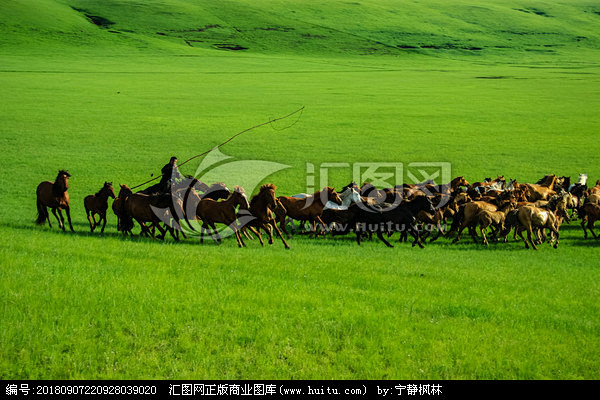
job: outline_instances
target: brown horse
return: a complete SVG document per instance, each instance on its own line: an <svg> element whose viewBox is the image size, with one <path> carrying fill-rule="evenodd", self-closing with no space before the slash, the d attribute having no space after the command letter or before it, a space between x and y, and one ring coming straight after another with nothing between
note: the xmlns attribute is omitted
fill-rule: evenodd
<svg viewBox="0 0 600 400"><path fill-rule="evenodd" d="M498 204L496 199L496 202L492 203L484 201L475 201L466 203L458 208L460 209L456 214L451 227L451 231L457 231L458 233L452 243L458 242L461 238L462 231L466 228L468 228L473 240L477 243L475 228L478 221L478 215L482 210L493 211L498 211Z"/></svg>
<svg viewBox="0 0 600 400"><path fill-rule="evenodd" d="M595 186L590 188L585 192L586 196L589 196L593 194L600 194L600 180L597 180Z"/></svg>
<svg viewBox="0 0 600 400"><path fill-rule="evenodd" d="M600 239L600 237L596 235L593 229L594 222L600 219L600 205L588 203L580 207L578 213L582 220L581 225L584 232L584 238L587 238L586 223L587 225L587 229L589 229L595 239Z"/></svg>
<svg viewBox="0 0 600 400"><path fill-rule="evenodd" d="M289 238L289 235L285 227L285 217L286 215L292 219L311 222L312 232L316 232L317 228L316 224L319 223L324 226L321 216L325 205L327 201L331 201L337 204L342 204L342 201L336 191L331 187L326 186L323 190L317 192L304 198L298 198L286 196L279 196L278 199L286 211L285 213L278 213L277 218L281 229Z"/></svg>
<svg viewBox="0 0 600 400"><path fill-rule="evenodd" d="M282 206L275 196L276 186L272 184L266 184L261 186L259 193L252 198L249 206L249 210L240 210L238 217L244 226L250 228L253 233L259 238L260 243L264 246L260 231L262 228L269 236L269 244L273 244L273 237L272 230L274 229L277 234L281 239L286 249L290 248L280 231L273 216L273 212L278 208ZM280 210L285 213L284 209Z"/></svg>
<svg viewBox="0 0 600 400"><path fill-rule="evenodd" d="M133 228L133 219L129 218L125 215L125 210L124 208L125 200L128 196L132 194L132 190L126 185L120 185L120 190L118 195L113 202L112 207L113 212L117 217L117 230L122 231L124 235L129 235L133 236L132 230Z"/></svg>
<svg viewBox="0 0 600 400"><path fill-rule="evenodd" d="M102 188L96 194L87 196L84 199L84 205L90 226L91 232L103 221L103 225L100 232L103 233L106 225L106 214L108 207L108 198L111 197L115 200L115 193L111 182L105 182ZM99 215L99 219L96 223L95 216L97 214Z"/></svg>
<svg viewBox="0 0 600 400"><path fill-rule="evenodd" d="M428 194L442 194L449 195L453 194L457 192L461 186L469 186L468 182L463 176L459 176L455 178L449 183L440 185L430 184L425 184L424 188Z"/></svg>
<svg viewBox="0 0 600 400"><path fill-rule="evenodd" d="M485 232L485 228L492 227L492 236L495 237L504 230L505 219L508 212L516 207L516 203L510 201L503 204L502 208L498 211L481 210L477 216L478 221L483 240L483 244L489 245Z"/></svg>
<svg viewBox="0 0 600 400"><path fill-rule="evenodd" d="M50 207L59 224L60 228L65 231L64 219L61 210L65 210L71 231L74 231L71 220L68 190L68 180L71 176L67 170L59 170L58 174L54 182L49 181L41 182L38 186L36 192L38 216L36 220L36 224L41 225L47 220L50 227L52 227L47 207Z"/></svg>
<svg viewBox="0 0 600 400"><path fill-rule="evenodd" d="M156 212L157 209L165 209L164 213L169 213L169 209L171 202L171 197L169 194L161 195L148 195L141 193L134 193L125 185L121 185L121 189L119 195L119 213L121 228L124 233L131 232L133 224L132 220L136 220L141 227L141 235L151 236L154 240L154 229L158 229L161 234L159 238L163 240L167 230L175 240L178 240L174 233L173 228L167 225L166 230L162 228L160 224L167 216L162 214L160 219ZM146 223L150 223L153 229L151 232Z"/></svg>
<svg viewBox="0 0 600 400"><path fill-rule="evenodd" d="M557 177L554 175L547 175L535 184L523 184L522 186L527 187L527 192L526 196L528 201L533 202L540 200L547 200L553 195L557 193L554 191L554 187Z"/></svg>
<svg viewBox="0 0 600 400"><path fill-rule="evenodd" d="M221 242L221 238L216 228L215 223L225 224L233 230L239 247L244 247L245 245L241 236L237 220L237 215L236 208L239 206L241 210L245 210L249 209L248 201L243 188L236 186L227 199L223 201L217 201L210 198L201 199L197 207L196 217L202 221L201 234L201 242L203 242L204 231L208 230L209 234L217 245Z"/></svg>

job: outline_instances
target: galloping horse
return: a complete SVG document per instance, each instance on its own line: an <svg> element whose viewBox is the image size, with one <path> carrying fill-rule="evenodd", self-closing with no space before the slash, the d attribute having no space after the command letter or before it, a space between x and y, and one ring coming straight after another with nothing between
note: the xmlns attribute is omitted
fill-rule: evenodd
<svg viewBox="0 0 600 400"><path fill-rule="evenodd" d="M281 229L289 238L289 235L285 228L285 217L286 215L294 219L302 221L310 221L312 226L313 232L316 232L316 223L324 224L321 219L321 215L324 207L327 201L332 201L337 204L343 203L336 191L331 187L325 187L324 189L302 199L286 196L280 196L277 198L285 209L287 213L278 213L277 218Z"/></svg>
<svg viewBox="0 0 600 400"><path fill-rule="evenodd" d="M58 174L54 182L49 181L41 182L38 186L36 192L38 216L35 222L39 225L43 224L47 220L50 227L52 227L47 207L50 207L59 224L60 228L65 231L64 219L61 210L65 210L71 231L74 231L71 221L68 190L68 178L72 176L65 170L59 170Z"/></svg>
<svg viewBox="0 0 600 400"><path fill-rule="evenodd" d="M541 231L546 228L551 231L554 244L553 248L557 248L559 243L559 233L558 231L560 224L555 214L549 210L528 205L519 208L510 213L507 217L507 221L508 229L510 229L510 225L515 225L516 232L522 239L527 249L529 248L529 244L522 234L523 229L527 231L527 237L534 250L538 250L532 238L533 229L538 227Z"/></svg>
<svg viewBox="0 0 600 400"><path fill-rule="evenodd" d="M238 219L240 219L244 227L248 227L259 239L260 243L264 246L260 231L262 228L269 236L269 244L273 244L273 237L272 230L274 229L277 234L281 239L286 249L290 248L288 244L283 237L273 217L274 210L280 207L275 195L276 186L272 184L266 184L261 186L258 194L251 199L248 210L240 210L238 213Z"/></svg>
<svg viewBox="0 0 600 400"><path fill-rule="evenodd" d="M117 230L122 231L124 235L130 234L129 235L133 236L132 230L133 228L133 219L125 215L125 209L124 207L126 198L133 193L131 189L126 185L120 185L120 190L118 195L113 202L112 207L113 212L117 217Z"/></svg>
<svg viewBox="0 0 600 400"><path fill-rule="evenodd" d="M103 233L106 225L106 212L108 208L108 198L111 197L115 200L115 193L111 182L105 182L102 188L96 194L87 196L84 199L84 204L87 216L90 225L91 233L103 220L103 225L100 232ZM99 219L96 223L95 214L99 214Z"/></svg>
<svg viewBox="0 0 600 400"><path fill-rule="evenodd" d="M584 238L587 238L586 223L587 225L587 229L589 229L595 239L600 239L600 237L596 235L593 229L594 222L600 219L600 205L588 203L580 207L578 214L582 220L581 225L584 232Z"/></svg>
<svg viewBox="0 0 600 400"><path fill-rule="evenodd" d="M244 247L245 245L241 236L237 221L237 215L236 208L239 206L241 210L249 209L248 201L243 188L236 186L227 199L223 201L218 201L208 198L201 199L197 207L196 217L203 222L201 230L201 242L203 242L204 231L207 230L217 245L222 241L216 229L215 224L220 223L227 225L234 231L239 247ZM213 237L213 230L215 235Z"/></svg>
<svg viewBox="0 0 600 400"><path fill-rule="evenodd" d="M593 194L600 194L600 180L597 180L595 186L590 188L586 191L586 196L589 196Z"/></svg>
<svg viewBox="0 0 600 400"><path fill-rule="evenodd" d="M165 213L168 213L171 202L170 195L148 195L140 193L133 194L131 190L125 185L121 185L121 190L119 194L120 202L119 216L121 220L121 230L130 232L133 224L131 220L136 220L142 228L140 235L146 235L155 238L153 231L151 232L146 223L150 222L152 227L158 229L161 234L159 238L163 240L167 229L175 240L179 241L175 235L172 227L168 226L164 229L160 226L161 220L156 214L155 209L166 209Z"/></svg>
<svg viewBox="0 0 600 400"><path fill-rule="evenodd" d="M554 175L547 175L535 184L522 184L528 189L527 196L528 201L533 202L540 200L547 200L551 196L555 194L554 187L557 177Z"/></svg>

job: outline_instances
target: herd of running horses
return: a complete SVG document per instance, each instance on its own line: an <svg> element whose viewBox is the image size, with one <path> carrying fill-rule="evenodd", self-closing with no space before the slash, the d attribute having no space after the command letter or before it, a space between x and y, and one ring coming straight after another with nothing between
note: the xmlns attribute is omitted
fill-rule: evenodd
<svg viewBox="0 0 600 400"><path fill-rule="evenodd" d="M102 225L100 229L104 233L109 196L113 198L112 210L117 217L117 230L126 235L133 235L134 220L141 226L141 235L164 238L168 231L175 240L200 227L201 242L206 231L217 244L222 240L215 224L223 224L232 230L240 247L245 246L244 239L255 235L264 246L261 231L266 232L272 245L274 231L288 249L289 227L315 236L355 234L357 243L374 234L387 246L392 247L388 240L393 233L400 233L399 241L406 241L410 234L414 245L422 248L429 235L432 242L441 236L451 236L456 243L466 227L474 241L478 242L477 227L481 235L482 244L489 245L488 234L493 240L506 242L511 231L523 241L526 248L535 248L546 240L556 248L559 242L560 224L580 218L585 239L588 228L595 239L600 239L593 230L593 223L600 218L600 179L590 188L587 184L587 175L581 174L574 184L569 177L546 176L535 184L506 181L503 176L470 184L461 176L446 184L437 185L431 181L379 189L368 183L359 186L353 182L337 191L330 186L314 193L291 196L277 196L275 184L262 185L258 193L249 201L243 188L236 186L231 192L223 182L208 185L192 177L173 182L170 193L133 192L127 185L120 185L118 197L109 181L97 193L85 197L84 204L91 231ZM52 226L48 207L55 216L61 229L65 231L64 211L72 231L68 189L69 171L60 170L54 182L48 181L39 184L36 191L38 215L36 223Z"/></svg>

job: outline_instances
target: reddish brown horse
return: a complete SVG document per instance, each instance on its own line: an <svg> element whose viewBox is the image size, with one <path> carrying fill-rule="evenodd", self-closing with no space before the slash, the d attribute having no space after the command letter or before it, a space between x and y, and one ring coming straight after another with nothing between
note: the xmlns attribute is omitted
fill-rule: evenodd
<svg viewBox="0 0 600 400"><path fill-rule="evenodd" d="M244 247L245 245L241 236L237 220L237 215L236 208L239 206L241 210L249 208L248 200L242 187L236 186L234 190L226 200L222 201L216 201L209 198L205 198L199 201L196 214L197 218L202 221L201 234L201 242L203 242L204 231L207 230L217 245L221 242L221 238L214 224L219 223L224 224L232 229L236 237L239 247Z"/></svg>
<svg viewBox="0 0 600 400"><path fill-rule="evenodd" d="M286 215L292 219L311 222L312 233L317 231L316 222L324 225L321 217L324 207L328 200L341 205L342 201L336 191L331 187L325 187L324 189L304 198L298 198L286 196L279 196L278 199L286 211L285 213L278 213L277 218L281 229L290 237L285 227L285 217Z"/></svg>
<svg viewBox="0 0 600 400"><path fill-rule="evenodd" d="M71 223L68 189L68 180L71 176L67 170L60 170L54 182L49 181L41 182L38 186L36 192L38 216L35 222L39 225L44 224L47 219L49 227L52 227L47 207L50 207L59 224L60 228L65 231L64 219L61 210L65 210L71 231L74 231Z"/></svg>
<svg viewBox="0 0 600 400"><path fill-rule="evenodd" d="M84 205L90 226L91 232L103 221L103 224L100 232L103 233L106 225L106 214L108 207L108 198L111 197L115 200L115 193L111 182L105 182L102 188L96 194L87 196L84 199ZM99 219L96 223L95 214L99 215Z"/></svg>
<svg viewBox="0 0 600 400"><path fill-rule="evenodd" d="M280 231L273 216L273 212L278 209L285 213L285 209L281 209L282 205L278 201L275 194L276 186L272 184L266 184L261 186L259 193L252 198L249 206L249 210L240 210L238 217L244 226L248 227L259 239L261 245L264 245L260 232L262 228L269 236L269 244L273 244L273 228L281 239L286 249L290 248Z"/></svg>

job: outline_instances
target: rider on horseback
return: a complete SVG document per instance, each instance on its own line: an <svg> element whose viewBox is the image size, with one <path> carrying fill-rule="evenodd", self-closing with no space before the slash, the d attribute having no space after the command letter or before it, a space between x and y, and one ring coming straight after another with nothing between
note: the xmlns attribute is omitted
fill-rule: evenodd
<svg viewBox="0 0 600 400"><path fill-rule="evenodd" d="M159 183L159 190L164 193L169 193L171 185L176 179L182 179L182 177L178 170L177 163L177 157L173 156L170 160L169 163L164 166L161 170L162 175L161 179Z"/></svg>
<svg viewBox="0 0 600 400"><path fill-rule="evenodd" d="M160 182L143 190L142 192L148 194L166 194L170 193L172 185L176 179L183 179L182 175L179 173L177 165L177 157L173 156L170 160L161 170L161 174L162 174Z"/></svg>

